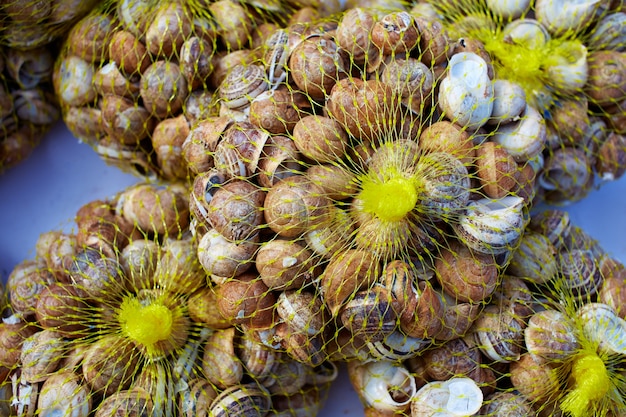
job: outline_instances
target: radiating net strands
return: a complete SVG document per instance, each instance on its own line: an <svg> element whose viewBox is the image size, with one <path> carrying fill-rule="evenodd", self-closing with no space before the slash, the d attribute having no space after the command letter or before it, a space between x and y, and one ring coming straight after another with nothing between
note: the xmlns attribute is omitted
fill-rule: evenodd
<svg viewBox="0 0 626 417"><path fill-rule="evenodd" d="M540 197L550 203L560 204L583 199L596 185L622 177L624 162L624 99L625 95L623 38L626 24L622 1L598 2L593 1L567 2L548 0L534 2L524 1L504 2L482 0L469 2L446 1L442 2L425 2L443 17L450 31L473 45L477 44L490 56L497 78L513 81L522 86L534 107L545 116L547 129L545 149L539 157L543 168L538 180Z"/></svg>
<svg viewBox="0 0 626 417"><path fill-rule="evenodd" d="M69 325L72 340L64 344L46 331L54 350L72 348L69 365L41 361L28 343L9 366L19 407L34 410L32 390L43 392L42 382L63 367L84 379L87 405L103 416L112 408L152 409L164 414L205 412L262 415L298 413L315 414L336 371L335 362L346 361L367 413L427 415L443 407L456 415L475 414L494 395L525 407L541 408L534 399L510 397L512 369L524 356L523 329L537 297L526 283L530 276L510 277L528 246L525 231L535 192L535 177L542 172L536 163L545 148L547 115L527 105L533 98L513 83L491 82L499 67L437 17L415 9L352 9L318 20L313 9L303 8L290 17L256 4L221 1L202 9L195 3L107 3L73 27L57 64L54 82L68 127L109 161L154 181L167 180L171 185L142 184L80 211L75 235L48 235L56 250L68 250L63 257L40 255L54 281L67 284L53 299L70 300L70 323L46 323L52 327ZM390 387L371 392L382 377ZM29 325L18 340L31 338ZM126 360L111 362L115 350ZM453 400L438 404L436 394ZM522 299L511 302L510 290Z"/></svg>

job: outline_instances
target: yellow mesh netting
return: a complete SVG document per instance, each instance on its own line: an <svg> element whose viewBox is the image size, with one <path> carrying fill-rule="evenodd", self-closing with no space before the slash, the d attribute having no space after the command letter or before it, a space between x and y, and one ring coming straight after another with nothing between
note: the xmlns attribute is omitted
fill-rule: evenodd
<svg viewBox="0 0 626 417"><path fill-rule="evenodd" d="M624 139L624 100L626 96L624 48L626 21L623 1L589 1L563 2L550 0L536 1L497 1L479 0L466 2L446 1L442 2L428 1L415 6L438 13L446 21L445 25L457 39L462 39L474 48L479 47L489 55L497 78L513 81L523 87L531 104L546 117L546 137L545 150L540 156L542 171L538 178L540 198L552 203L563 203L584 198L595 185L621 177L623 172L625 144Z"/></svg>
<svg viewBox="0 0 626 417"><path fill-rule="evenodd" d="M611 157L621 156L620 133L602 116L594 128L618 137L605 149L596 135L583 146L570 141L553 146L549 134L560 116L564 127L583 99L559 87L567 66L549 77L548 93L532 89L547 76L530 71L508 76L511 43L500 36L504 20L484 4L369 4L340 11L333 3L218 2L108 2L76 24L68 36L55 68L54 83L68 128L111 163L149 179L170 182L162 187L154 181L126 189L110 200L92 202L77 212L75 234L49 232L40 239L37 258L18 266L9 279L10 313L4 330L15 340L2 366L8 369L14 413L46 413L68 406L53 390L66 384L78 406L103 417L117 409L166 415L316 415L342 361L368 415L503 415L508 408L520 414L565 412L577 417L586 406L614 416L623 411L623 353L607 354L591 342L546 367L531 354L533 319L541 326L542 314L560 314L574 322L570 336L592 341L578 315L601 322L616 306L595 307L602 282L562 284L579 273L570 257L594 256L589 262L598 267L609 258L582 231L551 235L557 229L528 214L537 194L551 202L582 197L563 185L550 186L558 176L558 150L596 156L600 164L561 169L574 188L580 183L571 175L604 176ZM552 59L577 57L578 37L558 33L554 53L542 55L538 72ZM602 396L578 381L592 372ZM584 40L591 39L593 23L588 23ZM591 121L571 131L591 129ZM606 8L598 19L618 11Z"/></svg>

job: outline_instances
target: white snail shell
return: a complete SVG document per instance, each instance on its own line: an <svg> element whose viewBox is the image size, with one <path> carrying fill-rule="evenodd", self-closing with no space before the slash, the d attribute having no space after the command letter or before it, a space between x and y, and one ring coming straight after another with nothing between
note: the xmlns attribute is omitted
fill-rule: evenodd
<svg viewBox="0 0 626 417"><path fill-rule="evenodd" d="M599 0L537 0L535 3L535 13L538 20L547 27L552 34L564 34L568 32L578 32L586 27L589 20L593 18L599 6L603 3Z"/></svg>
<svg viewBox="0 0 626 417"><path fill-rule="evenodd" d="M486 3L489 9L497 15L506 19L516 19L523 15L527 11L530 6L530 0L486 0Z"/></svg>
<svg viewBox="0 0 626 417"><path fill-rule="evenodd" d="M386 411L403 410L411 401L413 396L416 392L416 385L415 380L408 370L401 365L388 361L375 361L360 365L356 372L360 376L357 387L362 397L367 405L376 409ZM390 389L397 390L399 386L406 392L406 400L398 401L391 396Z"/></svg>
<svg viewBox="0 0 626 417"><path fill-rule="evenodd" d="M546 139L546 126L545 121L541 114L531 106L527 105L519 120L499 127L494 133L492 140L500 145L518 162L524 162L533 158L542 152Z"/></svg>
<svg viewBox="0 0 626 417"><path fill-rule="evenodd" d="M587 49L581 42L568 42L563 43L556 49L557 53L552 55L553 59L551 61L552 65L549 65L546 70L550 81L550 85L563 92L575 92L583 88L587 82L588 74L587 53Z"/></svg>
<svg viewBox="0 0 626 417"><path fill-rule="evenodd" d="M599 343L599 349L609 353L614 353L622 355L626 355L626 321L618 316L615 311L609 305L600 303L590 303L584 305L578 310L578 314L582 321L584 334L591 340Z"/></svg>
<svg viewBox="0 0 626 417"><path fill-rule="evenodd" d="M472 379L464 377L455 377L445 381L437 381L428 383L417 392L413 398L411 409L413 417L432 416L436 415L445 416L454 416L458 417L469 416L476 414L482 406L483 398L482 391Z"/></svg>
<svg viewBox="0 0 626 417"><path fill-rule="evenodd" d="M477 129L486 123L491 115L493 106L493 87L492 82L488 75L488 66L484 59L476 54L469 52L463 52L453 55L449 62L447 76L441 81L439 93L439 106L449 119L459 125L473 129Z"/></svg>
<svg viewBox="0 0 626 417"><path fill-rule="evenodd" d="M541 23L534 19L525 18L512 21L505 26L503 30L503 34L505 38L518 45L522 45L528 48L533 49L543 47L552 38L547 30Z"/></svg>

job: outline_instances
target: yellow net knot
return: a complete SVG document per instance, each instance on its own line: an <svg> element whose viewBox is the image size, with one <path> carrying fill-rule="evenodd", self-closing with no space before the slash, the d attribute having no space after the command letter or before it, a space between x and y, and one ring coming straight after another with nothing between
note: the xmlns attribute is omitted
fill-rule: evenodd
<svg viewBox="0 0 626 417"><path fill-rule="evenodd" d="M147 347L149 347L160 341L168 339L172 332L172 326L173 316L172 312L168 307L156 302L144 305L137 298L126 298L120 306L119 319L124 333L131 339Z"/></svg>
<svg viewBox="0 0 626 417"><path fill-rule="evenodd" d="M610 378L605 365L601 358L596 353L589 353L581 356L574 360L571 372L571 377L574 382L574 388L566 395L561 404L561 409L567 413L574 417L582 417L588 415L588 411L592 402L602 399L608 392L611 386Z"/></svg>
<svg viewBox="0 0 626 417"><path fill-rule="evenodd" d="M383 221L398 221L405 217L415 206L417 202L418 196L414 181L401 175L397 175L383 181L378 181L367 178L361 184L362 189L359 196L363 203L363 210L368 213L374 214Z"/></svg>

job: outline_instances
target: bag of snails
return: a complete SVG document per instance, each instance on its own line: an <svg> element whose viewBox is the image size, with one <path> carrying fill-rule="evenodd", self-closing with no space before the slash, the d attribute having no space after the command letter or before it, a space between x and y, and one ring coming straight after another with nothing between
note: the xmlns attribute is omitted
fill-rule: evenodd
<svg viewBox="0 0 626 417"><path fill-rule="evenodd" d="M626 57L625 53L626 15L625 3L620 0L603 2L592 0L574 2L553 0L529 1L498 1L486 0L465 2L445 1L427 1L414 7L426 13L437 13L454 38L464 41L466 49L479 48L490 56L496 78L513 82L523 90L529 103L545 120L545 138L542 150L533 156L534 162L542 168L538 178L538 199L555 205L583 199L595 186L621 177L624 173L626 146L625 131L626 109ZM524 133L523 122L495 132L491 139L510 147L521 146L513 133Z"/></svg>
<svg viewBox="0 0 626 417"><path fill-rule="evenodd" d="M3 317L0 323L0 408L3 416L109 416L126 415L215 416L316 415L323 405L329 384L337 377L338 367L329 360L314 363L294 357L261 337L257 325L265 323L280 310L296 307L295 291L282 297L278 292L263 291L263 283L250 274L239 278L240 286L218 290L197 259L198 243L190 230L189 193L185 186L178 184L162 186L140 182L109 198L89 202L78 209L71 230L43 232L36 243L35 257L19 263L11 273L2 296ZM228 308L241 310L236 319L222 315L228 302ZM250 320L250 326L239 326L244 319ZM298 326L307 325L292 318Z"/></svg>
<svg viewBox="0 0 626 417"><path fill-rule="evenodd" d="M292 0L255 1L213 0L108 0L73 26L64 43L54 72L54 84L63 112L63 120L74 135L91 146L109 163L147 179L171 180L186 179L189 175L181 154L181 147L191 128L214 112L214 92L232 66L241 62L252 62L258 59L256 51L269 32L282 25L298 10L300 18L309 19L321 11L306 5L320 2ZM327 10L333 2L328 0Z"/></svg>
<svg viewBox="0 0 626 417"><path fill-rule="evenodd" d="M626 270L621 262L609 254L585 231L571 224L569 213L558 210L547 210L534 213L522 240L492 297L463 337L428 345L417 352L406 352L406 345L397 345L383 358L358 358L348 363L350 381L363 403L366 415L406 415L414 417L439 414L470 416L591 416L622 415L626 410L626 383L624 379L626 351Z"/></svg>
<svg viewBox="0 0 626 417"><path fill-rule="evenodd" d="M0 13L3 31L0 37L0 44L6 47L27 50L50 45L64 36L76 22L87 14L99 3L94 0L54 0L50 1L32 0L3 0L0 6Z"/></svg>
<svg viewBox="0 0 626 417"><path fill-rule="evenodd" d="M0 172L18 163L29 155L33 149L40 141L53 123L60 118L59 104L55 96L52 84L52 71L59 48L60 39L70 30L74 23L90 11L95 5L95 1L58 0L54 1L31 1L5 0L0 3L0 20L2 27L0 38L2 53L0 60L0 122L2 126L0 133Z"/></svg>
<svg viewBox="0 0 626 417"><path fill-rule="evenodd" d="M29 156L50 128L60 117L60 110L52 86L52 74L55 56L48 46L34 49L25 50L14 48L4 48L3 53L0 57L0 173L13 166Z"/></svg>
<svg viewBox="0 0 626 417"><path fill-rule="evenodd" d="M528 162L541 136L529 137L527 155L519 158L501 144L484 139L483 124L494 117L503 126L517 118L530 119L535 130L542 132L543 118L520 116L526 104L523 97L494 97L488 62L477 54L457 50L440 23L405 12L376 7L350 9L318 20L306 14L316 9L302 8L286 21L263 26L264 36L246 26L242 40L232 42L225 22L217 25L209 43L198 37L180 37L180 51L158 37L153 41L158 12L143 39L126 43L112 40L127 35L129 28L103 31L113 37L95 50L110 54L95 72L84 52L93 46L72 52L86 36L69 36L67 54L59 60L57 85L62 100L89 96L89 102L66 107L66 124L108 158L139 169L150 178L179 179L189 182L190 229L197 244L198 261L211 284L221 317L294 360L316 368L327 362L391 355L395 349L411 354L430 344L460 338L467 331L497 287L502 272L522 236L533 194L534 166ZM134 102L110 91L119 85L127 93L134 83L120 63L142 64L133 51L148 48L138 56L156 60L137 74ZM188 93L192 75L204 67L200 45L212 44L210 64L197 90ZM476 69L478 79L461 90L455 77L467 67ZM210 9L209 22L232 15ZM112 58L123 45L131 45L131 53ZM196 18L193 27L207 28L206 21ZM167 3L167 10L183 7L178 3ZM180 21L179 17L164 16L166 22ZM130 118L139 111L146 119ZM92 82L78 82L83 75ZM160 37L174 32L158 31Z"/></svg>
<svg viewBox="0 0 626 417"><path fill-rule="evenodd" d="M527 231L507 270L502 291L496 301L494 311L499 311L501 315L498 322L484 322L475 328L474 340L482 351L493 361L498 378L507 377L512 385L507 393L501 393L497 388L483 407L494 415L500 415L505 410L520 409L512 415L530 415L530 407L543 415L591 416L620 415L626 411L625 391L626 324L624 307L626 282L624 264L605 251L597 241L583 230L572 224L567 213L559 210L547 210L533 215ZM511 327L512 320L502 320L502 315L516 318L517 323Z"/></svg>

